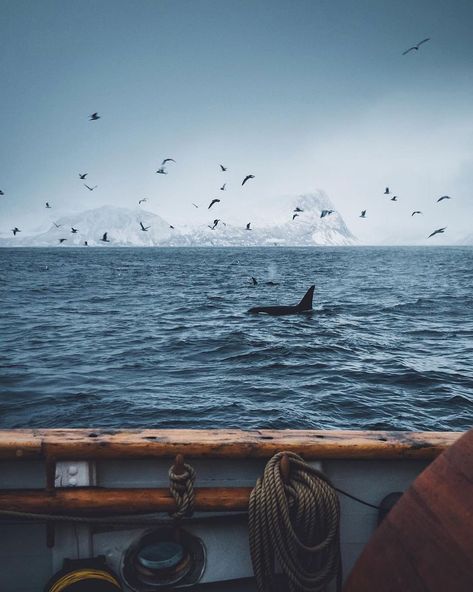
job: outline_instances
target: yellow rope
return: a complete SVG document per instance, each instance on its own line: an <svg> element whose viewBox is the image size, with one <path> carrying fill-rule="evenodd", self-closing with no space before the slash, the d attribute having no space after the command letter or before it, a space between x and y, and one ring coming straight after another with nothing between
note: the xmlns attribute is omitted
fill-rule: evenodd
<svg viewBox="0 0 473 592"><path fill-rule="evenodd" d="M105 571L90 569L84 569L71 572L65 575L53 584L49 591L50 592L63 592L70 585L90 579L105 581L114 585L120 590L121 588L119 583L113 575Z"/></svg>

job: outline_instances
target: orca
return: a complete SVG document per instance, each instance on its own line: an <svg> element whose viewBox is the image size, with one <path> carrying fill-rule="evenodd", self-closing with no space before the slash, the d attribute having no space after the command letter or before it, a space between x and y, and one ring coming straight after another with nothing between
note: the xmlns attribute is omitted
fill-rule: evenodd
<svg viewBox="0 0 473 592"><path fill-rule="evenodd" d="M248 313L257 314L259 313L277 316L295 314L306 313L312 311L313 292L314 292L315 285L311 285L299 304L292 306L269 306L255 307L248 310Z"/></svg>

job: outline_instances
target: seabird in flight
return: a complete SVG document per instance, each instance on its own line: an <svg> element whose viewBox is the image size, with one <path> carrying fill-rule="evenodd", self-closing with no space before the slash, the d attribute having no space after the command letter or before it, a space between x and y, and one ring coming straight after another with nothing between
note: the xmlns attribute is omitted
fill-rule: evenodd
<svg viewBox="0 0 473 592"><path fill-rule="evenodd" d="M413 211L411 215L411 217L415 215L416 214L422 214L422 212L420 211Z"/></svg>
<svg viewBox="0 0 473 592"><path fill-rule="evenodd" d="M166 170L162 167L161 167L155 172L158 174L168 174Z"/></svg>
<svg viewBox="0 0 473 592"><path fill-rule="evenodd" d="M391 199L391 201L398 201L397 198L397 196L393 196Z"/></svg>
<svg viewBox="0 0 473 592"><path fill-rule="evenodd" d="M148 230L150 227L151 226L145 227L142 222L140 222L140 226L142 231L148 231Z"/></svg>
<svg viewBox="0 0 473 592"><path fill-rule="evenodd" d="M200 207L196 204L192 202L192 204L195 208L199 208Z"/></svg>
<svg viewBox="0 0 473 592"><path fill-rule="evenodd" d="M68 240L65 238L59 238L58 240L60 244L61 244L66 241Z"/></svg>
<svg viewBox="0 0 473 592"><path fill-rule="evenodd" d="M16 227L15 226L13 230L12 228L12 231L14 235L15 237L17 233L22 231Z"/></svg>
<svg viewBox="0 0 473 592"><path fill-rule="evenodd" d="M249 222L248 224L247 222L246 229L247 230L253 230L250 228L251 222Z"/></svg>
<svg viewBox="0 0 473 592"><path fill-rule="evenodd" d="M293 214L292 220L293 220L300 215L298 213L294 213L296 214Z"/></svg>
<svg viewBox="0 0 473 592"><path fill-rule="evenodd" d="M88 173L82 173L84 174L79 173L79 177L82 181L83 180L87 177Z"/></svg>
<svg viewBox="0 0 473 592"><path fill-rule="evenodd" d="M98 186L97 185L92 187L91 187L86 184L83 185L90 191L91 191L95 190Z"/></svg>
<svg viewBox="0 0 473 592"><path fill-rule="evenodd" d="M100 240L103 242L110 242L108 238L108 234L106 231L103 235L103 236Z"/></svg>
<svg viewBox="0 0 473 592"><path fill-rule="evenodd" d="M224 191L226 186L226 183L224 183L220 188L221 191Z"/></svg>
<svg viewBox="0 0 473 592"><path fill-rule="evenodd" d="M88 240L84 241L84 246L88 246L88 241L86 241Z"/></svg>
<svg viewBox="0 0 473 592"><path fill-rule="evenodd" d="M386 195L390 194L390 192L389 187L386 187L385 190L384 194Z"/></svg>
<svg viewBox="0 0 473 592"><path fill-rule="evenodd" d="M3 196L4 194L4 193L1 189L0 191L0 195Z"/></svg>
<svg viewBox="0 0 473 592"><path fill-rule="evenodd" d="M215 203L219 203L220 201L220 199L213 199L208 207L209 210Z"/></svg>
<svg viewBox="0 0 473 592"><path fill-rule="evenodd" d="M255 176L251 174L248 175L244 178L242 182L242 187L248 180L256 178L255 177Z"/></svg>
<svg viewBox="0 0 473 592"><path fill-rule="evenodd" d="M170 225L169 226L170 229L174 229L174 226Z"/></svg>
<svg viewBox="0 0 473 592"><path fill-rule="evenodd" d="M71 227L71 233L75 233L74 234L78 232L78 229L76 229L73 227Z"/></svg>
<svg viewBox="0 0 473 592"><path fill-rule="evenodd" d="M421 45L430 40L430 38L426 38L419 42L418 44L411 47L407 50L402 53L402 55L405 55L411 51L415 50L419 50L420 45Z"/></svg>
<svg viewBox="0 0 473 592"><path fill-rule="evenodd" d="M333 213L335 211L333 210L322 210L320 217L321 218L323 218Z"/></svg>
<svg viewBox="0 0 473 592"><path fill-rule="evenodd" d="M61 227L63 225L56 224L58 223L53 222L54 226L57 228Z"/></svg>
<svg viewBox="0 0 473 592"><path fill-rule="evenodd" d="M360 215L361 218L366 218L366 214L367 210L363 210Z"/></svg>
<svg viewBox="0 0 473 592"><path fill-rule="evenodd" d="M91 114L90 117L89 121L96 121L96 120L100 119L100 117L96 111L95 113Z"/></svg>
<svg viewBox="0 0 473 592"><path fill-rule="evenodd" d="M302 212L305 211L298 206L292 211L297 212Z"/></svg>
<svg viewBox="0 0 473 592"><path fill-rule="evenodd" d="M45 205L46 209L51 209L51 207L48 201Z"/></svg>
<svg viewBox="0 0 473 592"><path fill-rule="evenodd" d="M453 199L449 196L445 195L437 199L437 202L440 202L447 199Z"/></svg>
<svg viewBox="0 0 473 592"><path fill-rule="evenodd" d="M162 168L166 163L171 162L175 162L173 163L177 162L172 158L166 158L162 161L161 166Z"/></svg>
<svg viewBox="0 0 473 592"><path fill-rule="evenodd" d="M223 172L227 171L227 167L226 167L221 164L220 163L221 172Z"/></svg>
<svg viewBox="0 0 473 592"><path fill-rule="evenodd" d="M444 233L447 227L445 227L436 230L430 234L427 238L429 238L435 235L440 233Z"/></svg>
<svg viewBox="0 0 473 592"><path fill-rule="evenodd" d="M147 202L148 201L147 198L144 198L140 199L138 203L140 204L144 202Z"/></svg>

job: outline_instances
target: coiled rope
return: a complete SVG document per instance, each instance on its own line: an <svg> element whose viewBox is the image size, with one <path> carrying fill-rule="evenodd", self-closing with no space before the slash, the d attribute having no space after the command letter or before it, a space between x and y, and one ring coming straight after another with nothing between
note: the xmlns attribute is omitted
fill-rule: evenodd
<svg viewBox="0 0 473 592"><path fill-rule="evenodd" d="M297 454L289 452L280 452L272 457L266 465L262 479L258 479L250 497L249 510L249 532L251 556L258 592L275 592L275 561L286 576L289 592L321 592L336 577L339 590L341 585L341 566L339 525L340 511L338 497L332 485L325 475L309 465ZM280 461L284 454L290 463L289 477L285 483L281 470Z"/></svg>
<svg viewBox="0 0 473 592"><path fill-rule="evenodd" d="M177 511L171 514L172 518L179 520L185 517L189 517L193 514L195 501L194 485L196 474L192 466L186 463L181 460L178 464L171 466L169 470L170 488L171 493L175 500L177 508Z"/></svg>

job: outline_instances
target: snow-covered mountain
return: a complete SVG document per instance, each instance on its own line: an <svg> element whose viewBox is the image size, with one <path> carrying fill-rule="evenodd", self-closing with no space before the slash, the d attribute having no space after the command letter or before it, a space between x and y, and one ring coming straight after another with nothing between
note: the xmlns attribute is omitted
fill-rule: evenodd
<svg viewBox="0 0 473 592"><path fill-rule="evenodd" d="M56 221L58 228L54 224L45 232L31 236L23 236L19 233L14 237L2 240L1 245L6 246L55 246L60 244L59 239L64 238L68 239L60 246L82 246L86 240L89 246L105 245L116 246L157 246L169 239L172 231L167 223L159 215L140 209L130 209L113 206L105 206L72 215L64 216ZM105 243L100 240L106 231L108 235L109 243ZM141 231L140 222L150 229L146 231ZM72 228L77 229L77 233L72 233Z"/></svg>
<svg viewBox="0 0 473 592"><path fill-rule="evenodd" d="M219 223L213 231L207 226L181 228L180 235L172 235L168 242L169 245L182 246L212 245L217 246L264 246L268 245L301 246L328 245L352 245L357 244L357 240L347 227L340 213L336 211L332 202L322 191L317 193L301 195L296 198L288 200L284 208L284 213L276 218L269 221L264 225L252 224L252 230L246 230L245 226ZM335 210L332 214L321 219L320 215L323 210ZM296 206L302 210L294 220L292 219ZM212 218L219 218L216 209Z"/></svg>
<svg viewBox="0 0 473 592"><path fill-rule="evenodd" d="M172 230L169 224L158 215L141 209L130 209L113 206L107 206L60 218L47 231L28 236L19 234L15 237L0 240L0 246L58 246L61 238L67 239L60 247L84 245L85 240L89 246L216 246L259 246L274 245L297 246L332 245L352 245L358 243L325 193L302 195L285 203L281 214L263 224L253 223L250 231L244 227L221 222L212 231L206 223L199 226L182 226ZM219 216L217 210L209 213L209 224ZM321 210L335 210L332 214L320 218ZM100 239L106 231L108 235L109 243L103 243ZM292 219L296 206L302 210L294 220ZM140 229L140 222L150 229L145 232ZM77 233L71 233L72 228L77 229Z"/></svg>

